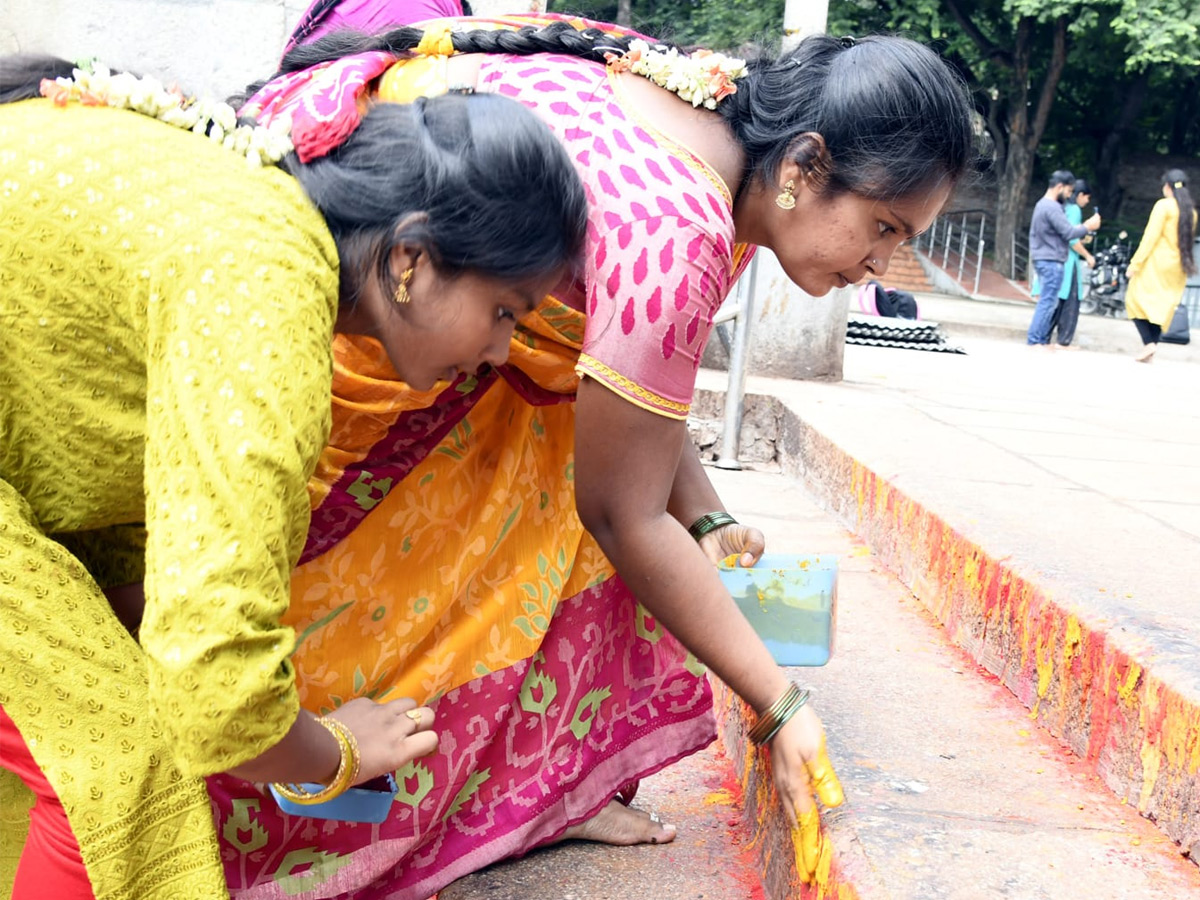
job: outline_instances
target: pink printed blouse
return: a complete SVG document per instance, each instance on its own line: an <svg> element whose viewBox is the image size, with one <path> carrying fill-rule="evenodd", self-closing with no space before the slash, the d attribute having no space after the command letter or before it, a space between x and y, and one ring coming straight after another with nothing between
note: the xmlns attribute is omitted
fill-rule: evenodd
<svg viewBox="0 0 1200 900"><path fill-rule="evenodd" d="M517 99L544 119L566 147L584 181L589 204L587 255L584 282L555 296L587 315L577 372L597 380L641 407L672 418L686 418L693 395L695 378L714 317L736 277L731 196L719 176L689 150L658 131L625 102L617 79L601 65L558 54L530 56L488 56L481 68L478 88Z"/></svg>

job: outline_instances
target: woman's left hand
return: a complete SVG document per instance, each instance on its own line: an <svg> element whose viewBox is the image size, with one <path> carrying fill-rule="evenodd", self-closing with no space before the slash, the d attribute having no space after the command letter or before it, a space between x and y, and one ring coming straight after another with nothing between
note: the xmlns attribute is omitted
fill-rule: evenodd
<svg viewBox="0 0 1200 900"><path fill-rule="evenodd" d="M743 567L753 566L761 556L765 548L765 539L763 533L755 528L738 523L733 523L721 527L707 534L699 540L699 546L715 565L731 555L739 555L738 564Z"/></svg>

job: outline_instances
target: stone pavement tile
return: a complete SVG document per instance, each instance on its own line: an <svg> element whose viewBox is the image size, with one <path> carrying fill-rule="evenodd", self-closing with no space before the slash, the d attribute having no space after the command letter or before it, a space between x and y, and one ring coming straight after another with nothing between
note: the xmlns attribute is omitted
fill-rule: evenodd
<svg viewBox="0 0 1200 900"><path fill-rule="evenodd" d="M1193 463L1175 464L1158 461L1148 465L1132 465L1130 460L1115 461L1046 456L1029 453L1028 458L1042 466L1048 471L1085 487L1107 492L1110 497L1118 500L1167 501L1181 497L1200 496L1200 465Z"/></svg>
<svg viewBox="0 0 1200 900"><path fill-rule="evenodd" d="M1173 527L1193 537L1200 539L1200 510L1193 504L1178 500L1173 500L1168 502L1131 502L1130 506L1160 521L1167 522ZM1164 561L1164 567L1170 562Z"/></svg>

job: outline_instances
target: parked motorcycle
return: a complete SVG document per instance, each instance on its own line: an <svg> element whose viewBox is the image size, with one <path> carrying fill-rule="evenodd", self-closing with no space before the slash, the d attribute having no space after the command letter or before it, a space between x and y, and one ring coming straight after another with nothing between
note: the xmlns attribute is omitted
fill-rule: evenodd
<svg viewBox="0 0 1200 900"><path fill-rule="evenodd" d="M1086 294L1080 300L1080 312L1086 314L1105 315L1115 317L1124 317L1124 295L1127 282L1127 271L1131 254L1131 248L1127 241L1128 233L1122 229L1118 236L1118 240L1105 249L1094 254L1095 264L1089 275Z"/></svg>

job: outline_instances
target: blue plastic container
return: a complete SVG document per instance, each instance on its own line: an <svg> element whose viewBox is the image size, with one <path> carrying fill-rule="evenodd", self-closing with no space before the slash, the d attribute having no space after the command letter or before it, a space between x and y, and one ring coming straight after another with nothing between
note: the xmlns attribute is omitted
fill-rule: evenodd
<svg viewBox="0 0 1200 900"><path fill-rule="evenodd" d="M295 804L280 795L271 784L270 789L280 808L289 815L338 820L350 822L381 823L385 820L392 804L397 788L393 775L389 774L383 779L375 779L357 787L351 788L335 798L320 804L310 805ZM301 784L303 788L311 792L320 791L322 784Z"/></svg>
<svg viewBox="0 0 1200 900"><path fill-rule="evenodd" d="M838 562L834 555L765 554L753 568L720 564L720 577L737 604L779 664L787 666L821 666L828 663L835 648Z"/></svg>

